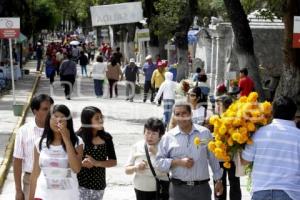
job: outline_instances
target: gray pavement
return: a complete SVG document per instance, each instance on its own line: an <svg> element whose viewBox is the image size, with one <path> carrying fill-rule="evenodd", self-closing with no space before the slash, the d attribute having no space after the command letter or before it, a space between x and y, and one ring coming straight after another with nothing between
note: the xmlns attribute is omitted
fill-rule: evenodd
<svg viewBox="0 0 300 200"><path fill-rule="evenodd" d="M143 123L150 117L161 117L163 112L162 107L158 107L149 103L142 103L142 98L140 94L136 96L133 103L125 101L125 96L124 85L121 84L118 98L110 99L106 97L102 98L96 98L93 91L93 86L92 79L79 76L73 93L72 100L68 101L64 99L63 90L58 84L54 84L54 89L49 87L49 80L42 76L37 93L47 93L52 95L56 104L65 104L72 110L74 122L75 130L79 129L80 123L80 112L85 106L92 105L99 107L103 112L105 119L105 128L113 137L118 161L118 165L115 167L107 169L107 187L105 191L104 200L131 200L135 199L135 196L132 184L132 176L125 175L124 170L124 166L128 157L131 145L143 138ZM11 168L2 192L0 195L0 200L14 199L14 182ZM243 200L247 200L251 198L245 188L246 180L242 177ZM33 117L31 113L26 120L32 120ZM8 111L11 109L7 107Z"/></svg>

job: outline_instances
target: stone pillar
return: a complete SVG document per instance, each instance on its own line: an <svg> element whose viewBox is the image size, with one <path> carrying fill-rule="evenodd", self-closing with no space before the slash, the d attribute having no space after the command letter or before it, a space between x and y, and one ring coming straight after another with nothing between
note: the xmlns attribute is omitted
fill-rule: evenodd
<svg viewBox="0 0 300 200"><path fill-rule="evenodd" d="M220 52L219 54L220 46L220 38L218 37L216 37L216 53L215 58L216 62L215 67L215 72L214 87L214 93L216 96L216 88L219 83L220 77L220 69L219 62Z"/></svg>
<svg viewBox="0 0 300 200"><path fill-rule="evenodd" d="M210 79L209 86L210 84L210 88L211 90L209 91L213 94L214 94L215 88L215 76L216 70L215 61L216 57L215 53L216 43L215 37L212 37L212 41L211 56L211 60L210 73L208 75Z"/></svg>

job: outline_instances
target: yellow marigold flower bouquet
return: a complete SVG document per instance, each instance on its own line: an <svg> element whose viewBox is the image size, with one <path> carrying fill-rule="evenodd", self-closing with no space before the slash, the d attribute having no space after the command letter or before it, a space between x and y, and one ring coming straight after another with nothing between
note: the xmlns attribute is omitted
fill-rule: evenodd
<svg viewBox="0 0 300 200"><path fill-rule="evenodd" d="M258 94L255 92L251 92L248 97L242 96L238 100L234 101L228 109L223 114L219 115L214 115L210 118L209 123L214 126L213 134L214 140L210 141L208 145L208 149L213 152L217 159L224 161L224 168L231 168L230 162L234 157L237 152L242 150L246 144L252 144L253 142L251 138L252 136L259 127L265 125L269 123L271 119L272 107L271 103L266 101L262 103L258 102Z"/></svg>

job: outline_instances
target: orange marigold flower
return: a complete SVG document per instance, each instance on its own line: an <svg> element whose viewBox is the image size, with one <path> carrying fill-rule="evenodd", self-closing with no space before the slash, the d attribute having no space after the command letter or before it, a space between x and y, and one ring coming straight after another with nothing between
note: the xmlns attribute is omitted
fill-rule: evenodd
<svg viewBox="0 0 300 200"><path fill-rule="evenodd" d="M229 162L224 162L223 166L228 169L231 168L231 163Z"/></svg>

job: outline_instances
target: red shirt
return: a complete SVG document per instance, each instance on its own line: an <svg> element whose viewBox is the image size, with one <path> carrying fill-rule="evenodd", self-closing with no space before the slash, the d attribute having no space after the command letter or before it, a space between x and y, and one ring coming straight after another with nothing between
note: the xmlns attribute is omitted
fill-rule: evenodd
<svg viewBox="0 0 300 200"><path fill-rule="evenodd" d="M253 91L254 87L254 83L251 78L250 79L247 75L246 77L244 77L239 80L240 96L247 96Z"/></svg>

